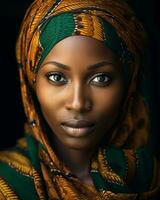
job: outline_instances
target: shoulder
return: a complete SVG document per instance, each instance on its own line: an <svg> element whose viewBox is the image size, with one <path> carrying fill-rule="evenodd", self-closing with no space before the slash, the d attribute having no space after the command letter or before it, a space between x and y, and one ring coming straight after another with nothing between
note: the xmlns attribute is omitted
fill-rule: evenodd
<svg viewBox="0 0 160 200"><path fill-rule="evenodd" d="M20 139L15 147L14 147L0 152L0 199L25 199L23 200L32 199L39 199L37 198L36 197L36 193L35 189L34 180L35 171L31 163L28 152L27 153L26 143L25 139L21 139L21 141Z"/></svg>
<svg viewBox="0 0 160 200"><path fill-rule="evenodd" d="M112 146L110 146L105 152L105 156L109 166L114 171L129 185L133 192L137 191L138 192L142 192L146 191L151 190L156 186L157 180L156 181L157 173L157 164L156 159L153 153L147 148L139 148L134 150L132 149L124 149L116 148Z"/></svg>

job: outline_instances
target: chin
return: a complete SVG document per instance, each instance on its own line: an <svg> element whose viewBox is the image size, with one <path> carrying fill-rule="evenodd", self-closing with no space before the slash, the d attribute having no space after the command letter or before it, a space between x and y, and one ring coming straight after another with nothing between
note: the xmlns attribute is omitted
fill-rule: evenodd
<svg viewBox="0 0 160 200"><path fill-rule="evenodd" d="M89 141L83 138L77 138L79 139L75 138L77 139L73 138L71 138L67 139L64 143L63 141L63 145L67 148L75 150L88 150L97 148L98 145L96 145L98 144L92 141Z"/></svg>

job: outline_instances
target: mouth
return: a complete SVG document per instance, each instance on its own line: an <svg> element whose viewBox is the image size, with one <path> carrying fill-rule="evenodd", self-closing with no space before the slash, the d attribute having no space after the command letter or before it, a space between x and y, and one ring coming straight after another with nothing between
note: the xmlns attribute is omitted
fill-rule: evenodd
<svg viewBox="0 0 160 200"><path fill-rule="evenodd" d="M89 121L79 120L71 120L61 123L61 126L63 129L69 136L74 137L82 137L92 133L94 128L95 124Z"/></svg>

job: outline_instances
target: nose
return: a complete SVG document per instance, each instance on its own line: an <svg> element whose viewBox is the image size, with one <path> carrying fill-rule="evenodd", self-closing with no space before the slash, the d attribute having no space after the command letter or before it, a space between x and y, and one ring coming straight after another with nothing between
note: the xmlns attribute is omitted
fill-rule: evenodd
<svg viewBox="0 0 160 200"><path fill-rule="evenodd" d="M89 92L86 88L79 84L72 86L72 88L68 89L71 91L68 91L69 97L67 102L66 103L66 108L67 110L71 110L75 112L81 113L83 112L87 112L91 110L92 109L92 105L91 96L90 97Z"/></svg>

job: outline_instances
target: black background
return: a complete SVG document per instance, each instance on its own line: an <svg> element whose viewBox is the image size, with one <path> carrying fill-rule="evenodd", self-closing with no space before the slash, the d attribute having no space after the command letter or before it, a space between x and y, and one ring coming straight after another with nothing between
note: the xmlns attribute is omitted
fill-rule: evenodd
<svg viewBox="0 0 160 200"><path fill-rule="evenodd" d="M1 133L0 142L0 149L2 149L11 146L15 143L16 139L23 135L23 124L25 120L25 117L22 105L19 83L18 70L15 57L15 45L20 25L26 10L32 1L30 0L6 0L1 3L0 8L0 108L0 135ZM159 136L160 134L159 124L160 94L160 41L159 37L160 25L160 17L159 13L160 7L160 0L127 0L131 5L144 25L148 33L149 37L150 61L150 70L149 70L151 82L150 87L150 91L152 98L151 102L154 116L155 117L154 122L153 144L157 152L160 152L159 143L156 141L160 140Z"/></svg>

